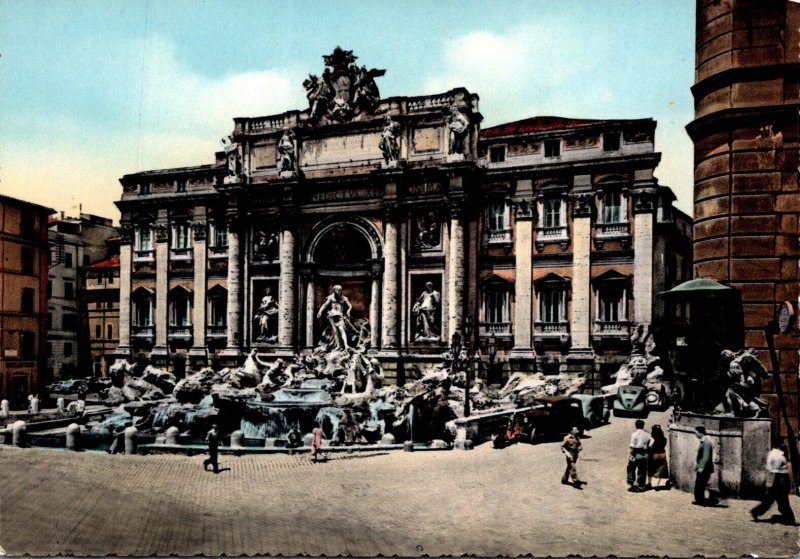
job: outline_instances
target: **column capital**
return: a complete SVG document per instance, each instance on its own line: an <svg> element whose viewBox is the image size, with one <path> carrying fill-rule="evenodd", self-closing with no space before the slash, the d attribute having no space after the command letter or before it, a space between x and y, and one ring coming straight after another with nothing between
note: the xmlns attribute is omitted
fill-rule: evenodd
<svg viewBox="0 0 800 559"><path fill-rule="evenodd" d="M655 209L656 205L657 189L654 187L646 187L642 188L636 188L632 189L633 201L633 210L634 214L643 213L650 213Z"/></svg>
<svg viewBox="0 0 800 559"><path fill-rule="evenodd" d="M591 217L592 213L592 208L595 201L595 196L593 192L577 192L572 194L573 204L573 217Z"/></svg>
<svg viewBox="0 0 800 559"><path fill-rule="evenodd" d="M512 200L512 205L515 209L517 221L529 221L533 220L533 210L534 204L532 200L527 198L517 198Z"/></svg>
<svg viewBox="0 0 800 559"><path fill-rule="evenodd" d="M204 219L200 220L197 220L192 223L193 239L195 241L205 241L207 237L207 221Z"/></svg>
<svg viewBox="0 0 800 559"><path fill-rule="evenodd" d="M168 229L166 223L160 222L154 225L153 229L155 236L157 242L164 242L168 241Z"/></svg>
<svg viewBox="0 0 800 559"><path fill-rule="evenodd" d="M126 220L125 221L121 221L118 229L120 238L120 245L129 245L133 242L133 237L134 229L130 221Z"/></svg>
<svg viewBox="0 0 800 559"><path fill-rule="evenodd" d="M396 223L401 220L405 212L404 208L399 205L396 201L391 201L389 202L384 202L383 206L384 218L386 222Z"/></svg>

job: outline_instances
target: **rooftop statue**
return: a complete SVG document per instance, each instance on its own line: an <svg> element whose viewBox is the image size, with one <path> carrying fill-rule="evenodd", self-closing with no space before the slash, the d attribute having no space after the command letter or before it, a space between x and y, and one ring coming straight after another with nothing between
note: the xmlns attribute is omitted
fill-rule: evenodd
<svg viewBox="0 0 800 559"><path fill-rule="evenodd" d="M458 107L450 106L450 115L448 120L449 138L449 154L463 154L465 150L465 141L467 137L469 128L469 121L465 115L459 111Z"/></svg>
<svg viewBox="0 0 800 559"><path fill-rule="evenodd" d="M385 115L384 120L384 127L379 144L381 150L385 161L387 165L398 160L400 155L400 150L398 140L400 129L400 125L391 119L390 115Z"/></svg>

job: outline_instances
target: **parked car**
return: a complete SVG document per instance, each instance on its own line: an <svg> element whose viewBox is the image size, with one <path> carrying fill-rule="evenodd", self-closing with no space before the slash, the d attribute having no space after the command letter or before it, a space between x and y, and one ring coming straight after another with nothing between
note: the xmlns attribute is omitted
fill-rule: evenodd
<svg viewBox="0 0 800 559"><path fill-rule="evenodd" d="M582 405L582 410L584 418L584 429L590 429L593 427L608 423L610 418L610 413L607 396L601 395L596 395L581 394L571 396L580 401Z"/></svg>
<svg viewBox="0 0 800 559"><path fill-rule="evenodd" d="M59 393L66 394L74 394L85 393L89 390L85 381L80 379L76 379L74 380L69 380L63 381L61 388Z"/></svg>
<svg viewBox="0 0 800 559"><path fill-rule="evenodd" d="M648 416L647 396L648 391L646 387L640 386L627 385L619 387L613 406L614 416L635 416L644 417Z"/></svg>
<svg viewBox="0 0 800 559"><path fill-rule="evenodd" d="M57 381L53 383L48 385L47 386L47 390L52 394L58 394L63 392L63 382L61 381Z"/></svg>
<svg viewBox="0 0 800 559"><path fill-rule="evenodd" d="M583 414L581 401L573 397L557 396L546 396L533 399L533 407L521 410L517 414L521 424L521 438L533 444L543 439L556 437L568 433L573 427L577 427L582 435L585 422Z"/></svg>

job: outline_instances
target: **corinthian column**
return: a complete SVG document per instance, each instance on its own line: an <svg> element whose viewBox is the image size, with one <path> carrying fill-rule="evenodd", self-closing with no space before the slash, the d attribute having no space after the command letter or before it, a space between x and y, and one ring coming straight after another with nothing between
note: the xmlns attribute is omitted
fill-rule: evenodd
<svg viewBox="0 0 800 559"><path fill-rule="evenodd" d="M573 195L573 231L572 236L573 258L572 301L571 318L571 347L569 351L570 355L581 358L590 358L594 355L590 344L591 322L591 276L590 254L591 246L591 208L594 199L592 192L581 192Z"/></svg>
<svg viewBox="0 0 800 559"><path fill-rule="evenodd" d="M387 208L385 219L383 286L381 300L381 348L394 348L398 347L397 333L398 329L398 303L399 299L398 270L398 212L396 207Z"/></svg>
<svg viewBox="0 0 800 559"><path fill-rule="evenodd" d="M130 356L131 299L131 276L132 254L131 239L132 231L130 225L126 224L121 226L120 245L120 271L119 326L118 325L119 339L117 353L121 356Z"/></svg>
<svg viewBox="0 0 800 559"><path fill-rule="evenodd" d="M156 246L156 298L154 311L155 331L155 345L152 351L152 355L160 355L164 356L168 354L167 342L168 314L168 279L169 257L168 231L165 223L159 223L155 226Z"/></svg>
<svg viewBox="0 0 800 559"><path fill-rule="evenodd" d="M288 349L294 347L296 328L296 314L295 303L296 289L295 236L293 224L286 222L281 232L280 239L280 255L279 304L278 344L283 348Z"/></svg>
<svg viewBox="0 0 800 559"><path fill-rule="evenodd" d="M450 336L457 331L463 336L461 331L463 316L465 285L465 233L463 212L462 208L453 208L450 223L448 279L448 332Z"/></svg>
<svg viewBox="0 0 800 559"><path fill-rule="evenodd" d="M189 352L190 356L205 357L207 352L205 341L206 317L206 288L207 230L205 221L199 221L192 224L193 236L193 263L194 267L193 288L193 307L192 314L193 336L193 345Z"/></svg>
<svg viewBox="0 0 800 559"><path fill-rule="evenodd" d="M226 216L228 228L228 235L227 302L228 323L227 328L227 341L226 348L223 353L227 356L238 356L241 352L241 316L242 312L241 293L241 278L239 216L237 212L229 212Z"/></svg>
<svg viewBox="0 0 800 559"><path fill-rule="evenodd" d="M515 233L515 307L513 330L514 330L514 343L512 354L516 357L533 357L532 338L532 244L533 237L532 226L533 220L532 199L516 199L514 206L516 210ZM518 191L523 190L526 194L531 195L530 180L518 182L527 184L527 189L523 188L523 184L518 184Z"/></svg>
<svg viewBox="0 0 800 559"><path fill-rule="evenodd" d="M657 189L651 188L637 188L633 191L634 199L634 236L633 240L634 258L633 291L633 322L649 325L652 321L653 293L653 263L655 195Z"/></svg>

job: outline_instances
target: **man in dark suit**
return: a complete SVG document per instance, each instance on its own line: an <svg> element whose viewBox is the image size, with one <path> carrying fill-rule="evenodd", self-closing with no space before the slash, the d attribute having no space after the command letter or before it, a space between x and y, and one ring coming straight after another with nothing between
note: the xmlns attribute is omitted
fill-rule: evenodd
<svg viewBox="0 0 800 559"><path fill-rule="evenodd" d="M695 433L700 441L697 454L696 465L695 464L696 480L694 490L695 501L692 503L701 506L708 506L712 504L711 500L706 499L705 493L710 477L714 470L713 463L713 449L709 438L703 425L695 428Z"/></svg>
<svg viewBox="0 0 800 559"><path fill-rule="evenodd" d="M208 447L209 457L208 459L204 460L203 464L204 470L207 470L208 465L212 465L214 473L219 473L218 462L218 455L219 437L218 428L215 423L207 434L206 439L206 443Z"/></svg>

